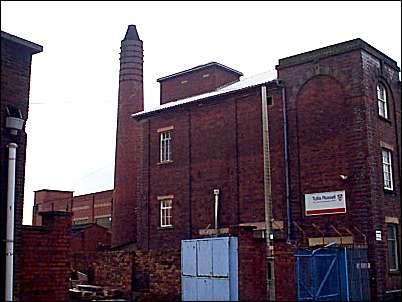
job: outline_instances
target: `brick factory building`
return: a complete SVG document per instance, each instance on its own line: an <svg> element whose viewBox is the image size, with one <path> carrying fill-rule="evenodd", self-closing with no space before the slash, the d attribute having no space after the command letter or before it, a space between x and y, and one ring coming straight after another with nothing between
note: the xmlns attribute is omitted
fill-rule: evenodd
<svg viewBox="0 0 402 302"><path fill-rule="evenodd" d="M275 71L241 79L242 73L220 63L212 62L158 79L161 89L160 108L144 111L143 86L143 47L135 26L129 26L121 45L118 114L112 237L112 244L115 248L155 252L180 248L182 240L199 238L205 235L224 233L241 236L243 228L253 228L253 239L239 240L239 299L263 300L269 298L294 300L296 296L295 256L294 251L303 248L313 249L334 243L338 246L365 246L368 252L368 263L364 264L369 274L371 298L381 300L401 293L400 261L401 87L398 63L360 38L281 59ZM215 200L219 200L218 216L215 221ZM244 248L244 241L248 244L259 248ZM137 276L136 283L147 283Z"/></svg>
<svg viewBox="0 0 402 302"><path fill-rule="evenodd" d="M111 225L113 190L109 190L73 196L73 191L65 191L44 189L35 191L33 211L33 225L41 225L41 217L40 213L51 211L67 211L72 212L72 224L75 225L94 223L102 226L111 229Z"/></svg>

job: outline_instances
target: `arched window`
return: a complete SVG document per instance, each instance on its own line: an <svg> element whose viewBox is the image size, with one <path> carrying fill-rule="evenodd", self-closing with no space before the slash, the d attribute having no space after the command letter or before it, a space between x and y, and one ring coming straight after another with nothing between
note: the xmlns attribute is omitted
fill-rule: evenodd
<svg viewBox="0 0 402 302"><path fill-rule="evenodd" d="M381 117L388 119L388 112L387 97L387 93L385 88L384 85L380 84L378 84L377 87L377 94L378 108L378 112Z"/></svg>

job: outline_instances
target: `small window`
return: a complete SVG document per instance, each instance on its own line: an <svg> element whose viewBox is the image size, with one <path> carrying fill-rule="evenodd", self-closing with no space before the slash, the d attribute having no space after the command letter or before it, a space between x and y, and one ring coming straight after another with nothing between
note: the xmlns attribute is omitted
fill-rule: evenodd
<svg viewBox="0 0 402 302"><path fill-rule="evenodd" d="M163 227L168 227L172 226L172 199L162 199L164 200L160 200L160 226Z"/></svg>
<svg viewBox="0 0 402 302"><path fill-rule="evenodd" d="M388 260L389 270L392 271L399 271L398 247L397 236L397 225L395 224L388 224L387 227L387 233L388 253Z"/></svg>
<svg viewBox="0 0 402 302"><path fill-rule="evenodd" d="M100 225L109 229L111 229L112 225L112 221L111 217L103 217L101 218L96 218L96 224Z"/></svg>
<svg viewBox="0 0 402 302"><path fill-rule="evenodd" d="M167 131L165 132L161 132L160 135L160 163L172 161L172 157L171 140L171 131Z"/></svg>
<svg viewBox="0 0 402 302"><path fill-rule="evenodd" d="M272 96L268 96L267 99L267 105L269 106L273 105L273 97Z"/></svg>
<svg viewBox="0 0 402 302"><path fill-rule="evenodd" d="M393 185L392 166L392 153L390 150L386 149L382 149L382 159L383 173L384 189L391 190L393 190Z"/></svg>
<svg viewBox="0 0 402 302"><path fill-rule="evenodd" d="M85 219L77 219L73 220L73 224L76 225L85 224L89 223L89 219L87 218L83 218Z"/></svg>
<svg viewBox="0 0 402 302"><path fill-rule="evenodd" d="M380 84L378 84L377 87L377 94L378 108L378 112L381 117L388 119L387 97L387 95L386 90L384 86Z"/></svg>

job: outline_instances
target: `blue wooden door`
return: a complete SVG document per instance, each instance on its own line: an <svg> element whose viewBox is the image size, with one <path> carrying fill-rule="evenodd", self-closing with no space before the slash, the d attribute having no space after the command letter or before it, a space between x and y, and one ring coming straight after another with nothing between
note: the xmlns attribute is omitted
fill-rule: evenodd
<svg viewBox="0 0 402 302"><path fill-rule="evenodd" d="M238 301L238 283L237 268L238 264L237 253L237 238L233 237L219 237L217 238L207 238L182 241L182 299L186 301Z"/></svg>

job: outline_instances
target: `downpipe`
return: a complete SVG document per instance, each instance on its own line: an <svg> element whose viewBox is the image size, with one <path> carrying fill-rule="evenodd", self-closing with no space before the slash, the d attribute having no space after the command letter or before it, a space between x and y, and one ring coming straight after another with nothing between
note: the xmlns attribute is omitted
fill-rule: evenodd
<svg viewBox="0 0 402 302"><path fill-rule="evenodd" d="M284 127L283 128L284 150L285 174L285 195L286 201L287 223L287 243L291 243L291 230L292 220L290 202L290 187L289 170L290 172L289 164L289 160L288 127L287 110L286 95L285 86L278 79L276 84L281 88L282 94L283 123Z"/></svg>
<svg viewBox="0 0 402 302"><path fill-rule="evenodd" d="M7 146L9 150L8 165L8 177L7 200L7 213L6 236L6 263L5 286L5 301L13 301L13 277L14 243L14 222L15 190L15 178L16 156L16 150L18 146L16 143L9 143Z"/></svg>
<svg viewBox="0 0 402 302"><path fill-rule="evenodd" d="M219 189L214 189L214 222L214 226L216 233L218 229L218 218L219 200Z"/></svg>
<svg viewBox="0 0 402 302"><path fill-rule="evenodd" d="M266 240L266 248L267 272L266 276L267 286L267 301L275 301L275 282L274 263L272 226L272 200L271 177L270 158L269 135L269 120L267 102L267 90L266 86L261 86L261 101L262 117L263 151L263 163L264 195L265 217L266 232L265 236Z"/></svg>

